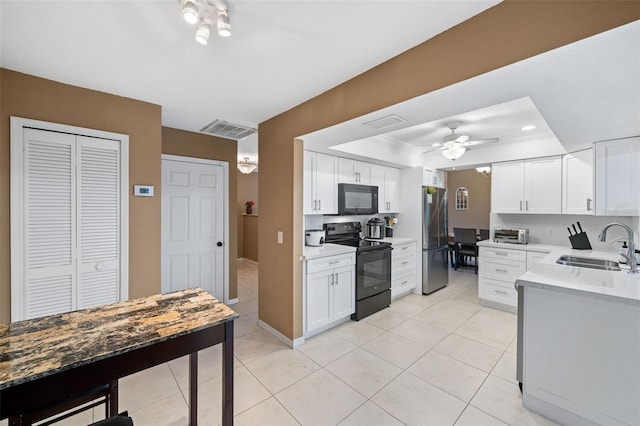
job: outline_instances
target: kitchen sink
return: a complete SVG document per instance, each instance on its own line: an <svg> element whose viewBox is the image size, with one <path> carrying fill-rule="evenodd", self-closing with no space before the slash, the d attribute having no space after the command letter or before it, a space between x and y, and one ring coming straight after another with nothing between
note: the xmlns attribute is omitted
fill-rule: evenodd
<svg viewBox="0 0 640 426"><path fill-rule="evenodd" d="M595 269L611 271L620 271L621 269L617 262L612 261L604 259L581 257L567 255L563 255L556 260L556 263L564 265L571 266Z"/></svg>

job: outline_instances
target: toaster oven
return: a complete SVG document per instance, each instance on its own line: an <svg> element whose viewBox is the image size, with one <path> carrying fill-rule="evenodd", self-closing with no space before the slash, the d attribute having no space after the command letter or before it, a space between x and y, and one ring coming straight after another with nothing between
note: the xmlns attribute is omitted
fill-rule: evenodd
<svg viewBox="0 0 640 426"><path fill-rule="evenodd" d="M494 228L494 242L510 243L517 244L528 244L529 236L529 229L512 229Z"/></svg>

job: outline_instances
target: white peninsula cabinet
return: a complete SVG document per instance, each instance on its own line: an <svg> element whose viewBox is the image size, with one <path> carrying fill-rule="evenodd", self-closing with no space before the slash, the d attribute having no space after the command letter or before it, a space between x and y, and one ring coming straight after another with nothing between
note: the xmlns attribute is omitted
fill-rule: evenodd
<svg viewBox="0 0 640 426"><path fill-rule="evenodd" d="M355 312L355 252L351 253L329 256L306 260L305 293L305 304L304 308L305 316L305 328L304 333L305 337L309 337L334 326L350 318L351 314Z"/></svg>
<svg viewBox="0 0 640 426"><path fill-rule="evenodd" d="M563 167L562 168L562 214L589 215L593 215L594 211L593 178L593 149L587 149L562 156Z"/></svg>
<svg viewBox="0 0 640 426"><path fill-rule="evenodd" d="M495 308L513 312L517 312L517 292L514 286L516 280L528 270L543 259L554 248L550 246L542 246L516 245L486 241L479 243L478 294L481 304Z"/></svg>
<svg viewBox="0 0 640 426"><path fill-rule="evenodd" d="M400 174L400 169L378 165L371 165L371 184L377 186L378 186L378 207L379 213L398 213L400 201L399 198Z"/></svg>
<svg viewBox="0 0 640 426"><path fill-rule="evenodd" d="M343 158L339 158L339 183L347 183L368 185L371 181L371 169L374 164L349 159Z"/></svg>
<svg viewBox="0 0 640 426"><path fill-rule="evenodd" d="M492 213L554 214L560 214L562 206L562 158L557 156L518 161L492 164L491 194L492 204Z"/></svg>
<svg viewBox="0 0 640 426"><path fill-rule="evenodd" d="M338 158L336 157L304 150L304 167L303 174L304 190L303 201L304 205L303 210L304 214L338 214L337 188L338 178Z"/></svg>
<svg viewBox="0 0 640 426"><path fill-rule="evenodd" d="M391 277L391 297L394 299L409 293L415 288L417 283L416 262L416 241L411 241L398 244L393 243Z"/></svg>
<svg viewBox="0 0 640 426"><path fill-rule="evenodd" d="M609 216L640 216L640 137L629 138L594 143L595 155L595 183L596 215Z"/></svg>

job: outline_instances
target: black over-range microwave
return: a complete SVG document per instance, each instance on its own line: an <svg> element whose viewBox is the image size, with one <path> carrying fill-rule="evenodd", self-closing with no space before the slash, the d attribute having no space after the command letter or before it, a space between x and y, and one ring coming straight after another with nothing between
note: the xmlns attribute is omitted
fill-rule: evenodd
<svg viewBox="0 0 640 426"><path fill-rule="evenodd" d="M338 186L338 215L369 215L378 213L378 187L376 186L349 184L341 183Z"/></svg>

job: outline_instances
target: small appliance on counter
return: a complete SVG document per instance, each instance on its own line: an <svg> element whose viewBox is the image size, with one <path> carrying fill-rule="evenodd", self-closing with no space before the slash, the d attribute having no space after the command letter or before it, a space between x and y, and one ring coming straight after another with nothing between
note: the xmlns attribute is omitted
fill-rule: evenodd
<svg viewBox="0 0 640 426"><path fill-rule="evenodd" d="M322 246L325 241L325 230L321 229L310 229L305 231L305 244L308 246Z"/></svg>
<svg viewBox="0 0 640 426"><path fill-rule="evenodd" d="M494 242L508 243L517 244L528 244L529 236L529 229L514 229L494 228Z"/></svg>
<svg viewBox="0 0 640 426"><path fill-rule="evenodd" d="M573 249L584 250L591 250L592 247L586 233L583 231L581 226L579 222L576 223L580 231L579 233L577 229L575 224L571 225L573 229L573 235L569 226L567 229L569 232L569 238Z"/></svg>
<svg viewBox="0 0 640 426"><path fill-rule="evenodd" d="M365 238L374 239L384 239L385 235L385 224L384 220L376 217L369 219L369 220L365 226Z"/></svg>

